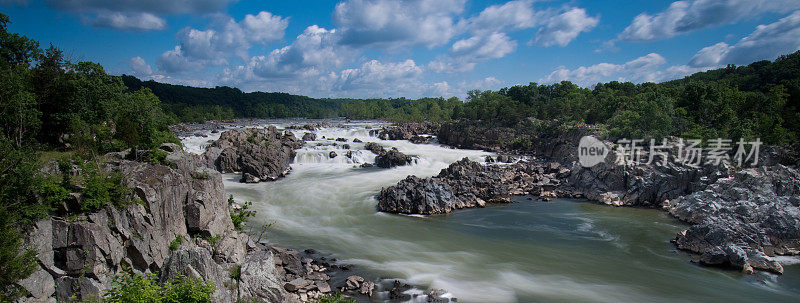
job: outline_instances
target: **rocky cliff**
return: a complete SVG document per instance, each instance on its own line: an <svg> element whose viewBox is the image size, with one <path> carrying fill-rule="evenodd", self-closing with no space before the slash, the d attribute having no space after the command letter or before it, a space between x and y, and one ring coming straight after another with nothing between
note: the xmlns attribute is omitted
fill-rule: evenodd
<svg viewBox="0 0 800 303"><path fill-rule="evenodd" d="M29 231L27 245L37 250L40 269L20 283L30 294L19 302L61 302L69 299L86 300L102 296L104 290L110 287L112 276L127 267L137 273L156 273L162 281L167 281L180 274L192 278L201 278L215 282L214 301L230 302L248 298L258 301L277 302L297 301L311 298L330 288L327 284L328 277L312 261L306 261L301 253L293 250L271 247L252 241L248 236L235 230L231 220L220 173L206 167L205 157L187 153L175 144L165 144L160 147L167 153L168 166L124 160L123 153L106 155L111 159L105 164L105 169L121 172L136 201L122 208L108 206L97 212L66 217L54 217L37 222ZM287 278L293 279L306 277L313 283L291 293L286 288ZM171 249L169 244L181 237L183 243ZM241 274L234 279L232 273L237 267Z"/></svg>

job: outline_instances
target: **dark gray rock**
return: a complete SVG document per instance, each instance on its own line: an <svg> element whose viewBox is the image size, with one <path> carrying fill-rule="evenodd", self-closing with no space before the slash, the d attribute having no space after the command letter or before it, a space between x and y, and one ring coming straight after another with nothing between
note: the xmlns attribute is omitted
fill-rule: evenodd
<svg viewBox="0 0 800 303"><path fill-rule="evenodd" d="M411 157L400 152L396 149L391 149L393 150L381 152L375 159L375 165L382 168L388 168L405 165L411 163Z"/></svg>
<svg viewBox="0 0 800 303"><path fill-rule="evenodd" d="M365 149L369 150L374 153L374 154L379 155L383 152L384 152L384 148L380 145L376 143L372 142L367 142L365 145Z"/></svg>
<svg viewBox="0 0 800 303"><path fill-rule="evenodd" d="M538 194L545 188L555 187L550 180L537 173L532 164L520 163L509 166L483 165L465 158L452 164L443 170L435 177L422 179L415 176L410 176L401 181L397 185L382 189L378 197L378 210L393 213L416 214L435 214L448 213L454 210L463 208L482 207L489 203L509 203L511 195L530 194Z"/></svg>
<svg viewBox="0 0 800 303"><path fill-rule="evenodd" d="M312 281L306 280L302 278L297 278L293 280L285 283L284 286L285 289L290 292L295 292L313 283Z"/></svg>
<svg viewBox="0 0 800 303"><path fill-rule="evenodd" d="M388 128L384 128L379 132L378 136L385 140L411 140L413 137L425 134L435 134L439 127L438 124L430 122L409 122L407 123L402 123L396 124ZM424 139L427 144L426 138L417 138L416 140L421 143Z"/></svg>
<svg viewBox="0 0 800 303"><path fill-rule="evenodd" d="M275 180L287 174L290 169L290 163L294 160L295 150L303 145L304 141L296 139L290 131L280 132L273 125L266 128L254 128L236 129L223 132L218 140L213 143L204 155L207 159L206 163L214 163L214 168L223 173L243 172L242 182L254 182ZM243 174L250 174L250 177Z"/></svg>
<svg viewBox="0 0 800 303"><path fill-rule="evenodd" d="M426 144L430 142L430 138L426 136L423 136L415 135L410 138L409 137L409 141L415 144Z"/></svg>
<svg viewBox="0 0 800 303"><path fill-rule="evenodd" d="M316 134L314 133L305 132L302 138L303 141L315 141L316 139Z"/></svg>
<svg viewBox="0 0 800 303"><path fill-rule="evenodd" d="M25 245L37 249L40 268L32 275L18 283L30 293L19 302L38 302L65 301L72 297L79 300L91 300L101 297L104 290L111 286L111 277L127 266L140 273L160 273L163 282L180 275L214 281L217 288L214 294L214 301L225 302L235 301L238 294L244 294L259 301L283 302L286 294L282 287L271 253L257 245L247 245L247 237L234 230L224 192L221 175L217 171L206 168L206 160L201 156L187 153L172 145L166 145L161 148L168 152L167 160L173 164L169 166L148 164L120 159L108 163L104 169L123 172L125 184L132 189L132 198L138 201L123 208L107 207L95 213L84 214L69 220L55 217L40 221L29 229ZM230 278L230 270L236 264L241 265L242 273L239 287L230 288L225 285L236 285ZM188 241L193 235L222 237L213 246L205 240ZM170 251L169 245L177 236L186 239L177 251Z"/></svg>
<svg viewBox="0 0 800 303"><path fill-rule="evenodd" d="M794 168L778 165L776 166L741 170L730 177L720 178L705 189L666 202L665 206L674 217L695 224L676 238L676 243L679 248L701 254L701 262L712 265L730 266L745 270L747 265L752 268L780 273L784 270L778 262L768 260L771 255L800 255L800 206L797 199L800 194L800 174Z"/></svg>

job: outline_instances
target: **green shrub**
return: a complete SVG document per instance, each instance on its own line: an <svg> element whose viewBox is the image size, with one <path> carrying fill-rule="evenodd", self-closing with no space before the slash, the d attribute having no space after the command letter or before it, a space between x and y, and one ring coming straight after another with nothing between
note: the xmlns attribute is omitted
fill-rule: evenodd
<svg viewBox="0 0 800 303"><path fill-rule="evenodd" d="M97 164L92 161L82 165L82 170L83 184L84 188L82 192L81 210L87 212L92 212L103 208L106 204L110 203L114 206L120 208L127 206L129 189L123 183L122 174L117 172L103 173L96 168Z"/></svg>
<svg viewBox="0 0 800 303"><path fill-rule="evenodd" d="M194 238L199 238L203 239L207 241L213 246L215 246L217 242L218 243L221 238L221 235L211 236L197 234L192 237Z"/></svg>
<svg viewBox="0 0 800 303"><path fill-rule="evenodd" d="M229 277L237 282L241 280L241 265L237 264L236 264L231 268Z"/></svg>
<svg viewBox="0 0 800 303"><path fill-rule="evenodd" d="M169 303L192 303L211 302L211 295L215 289L213 281L197 280L188 278L180 274L174 281L164 283L163 298L160 302Z"/></svg>
<svg viewBox="0 0 800 303"><path fill-rule="evenodd" d="M193 171L191 175L192 178L198 180L205 180L209 179L210 176L209 175L206 171Z"/></svg>
<svg viewBox="0 0 800 303"><path fill-rule="evenodd" d="M182 243L183 243L184 239L182 236L178 235L177 235L174 240L170 243L169 248L172 252L173 251L177 250Z"/></svg>
<svg viewBox="0 0 800 303"><path fill-rule="evenodd" d="M114 276L110 289L106 290L104 296L107 302L143 302L161 302L162 295L162 286L157 283L157 277L152 273L143 275L141 274L131 274L123 270L123 272Z"/></svg>
<svg viewBox="0 0 800 303"><path fill-rule="evenodd" d="M72 163L68 157L62 157L57 160L58 168L61 174L61 187L68 188L72 186L70 175L72 172Z"/></svg>
<svg viewBox="0 0 800 303"><path fill-rule="evenodd" d="M353 303L357 302L356 300L351 298L347 297L340 293L335 293L337 294L330 294L324 295L318 299L317 303Z"/></svg>
<svg viewBox="0 0 800 303"><path fill-rule="evenodd" d="M234 226L237 230L241 231L249 219L251 217L255 216L256 212L249 209L253 202L247 201L242 206L241 210L235 211L231 211L230 214Z"/></svg>
<svg viewBox="0 0 800 303"><path fill-rule="evenodd" d="M169 166L170 162L166 160L168 154L166 151L156 148L152 148L145 153L143 161L153 164Z"/></svg>
<svg viewBox="0 0 800 303"><path fill-rule="evenodd" d="M56 207L66 200L70 198L69 191L59 184L48 179L46 179L37 184L37 189L43 200L45 204L51 207Z"/></svg>
<svg viewBox="0 0 800 303"><path fill-rule="evenodd" d="M513 149L527 149L531 148L533 144L531 140L529 138L523 137L518 137L513 140L509 142L509 146Z"/></svg>
<svg viewBox="0 0 800 303"><path fill-rule="evenodd" d="M211 295L214 291L214 282L200 279L191 279L181 275L173 280L160 285L157 281L157 277L153 274L131 274L124 270L123 272L114 276L112 283L112 288L105 292L104 297L106 302L143 303L182 303L187 302L192 303L211 302Z"/></svg>
<svg viewBox="0 0 800 303"><path fill-rule="evenodd" d="M256 144L257 142L256 135L258 134L256 133L255 132L248 136L247 141L253 144Z"/></svg>
<svg viewBox="0 0 800 303"><path fill-rule="evenodd" d="M23 236L15 225L16 215L9 212L16 210L11 210L4 207L0 207L0 243L4 243L0 247L0 283L0 302L11 302L26 292L15 284L18 280L26 278L35 271L38 266L36 262L36 251L28 249L23 249Z"/></svg>

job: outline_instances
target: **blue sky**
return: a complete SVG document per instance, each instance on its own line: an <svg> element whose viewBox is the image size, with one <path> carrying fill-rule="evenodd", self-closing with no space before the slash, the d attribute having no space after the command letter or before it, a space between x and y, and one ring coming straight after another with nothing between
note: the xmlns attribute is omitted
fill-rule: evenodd
<svg viewBox="0 0 800 303"><path fill-rule="evenodd" d="M384 97L463 96L470 89L492 89L531 82L548 83L569 80L587 88L597 82L616 80L639 82L662 81L729 64L740 65L800 50L800 0L744 1L736 0L638 1L569 1L369 0L321 1L182 0L0 0L0 12L12 17L9 29L62 49L70 59L101 62L111 74L129 74L162 82L200 86L228 85L247 91L278 91L321 97Z"/></svg>

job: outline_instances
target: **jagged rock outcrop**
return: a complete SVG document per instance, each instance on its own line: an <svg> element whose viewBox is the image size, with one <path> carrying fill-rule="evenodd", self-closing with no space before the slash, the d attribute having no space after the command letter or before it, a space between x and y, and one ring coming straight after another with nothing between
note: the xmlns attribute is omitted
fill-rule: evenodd
<svg viewBox="0 0 800 303"><path fill-rule="evenodd" d="M509 203L511 195L532 194L538 195L544 191L552 190L561 182L555 178L555 174L535 164L527 163L519 163L507 166L485 165L464 158L443 169L437 176L423 179L413 176L409 176L395 185L387 188L383 188L378 196L378 210L391 213L414 214L422 214L426 215L448 213L457 209L477 207L484 207L488 203Z"/></svg>
<svg viewBox="0 0 800 303"><path fill-rule="evenodd" d="M679 248L701 254L701 262L713 265L731 266L745 270L759 269L780 273L784 270L778 262L772 261L769 257L777 255L800 255L800 173L795 169L781 165L740 170L729 177L721 178L703 190L668 201L664 206L671 214L684 221L695 224L687 230L679 234L675 241Z"/></svg>
<svg viewBox="0 0 800 303"><path fill-rule="evenodd" d="M382 168L388 168L410 164L412 160L410 156L406 155L394 148L388 151L381 151L379 155L375 157L375 165Z"/></svg>
<svg viewBox="0 0 800 303"><path fill-rule="evenodd" d="M271 302L282 302L291 296L280 287L282 279L270 258L273 254L266 246L248 241L248 237L234 230L230 217L220 174L206 167L202 157L184 152L175 144L164 144L161 149L168 152L167 160L172 165L166 166L125 160L120 153L111 155L105 169L122 172L127 186L131 187L135 202L121 208L107 206L99 211L67 218L55 217L40 221L29 230L26 245L37 250L41 268L28 278L18 283L31 294L19 302L45 302L66 301L71 297L83 300L101 297L103 291L111 286L112 276L127 267L138 273L159 273L161 279L166 281L179 275L215 281L216 289L212 297L219 302L232 302L243 295ZM232 281L230 271L235 266L242 266L241 282ZM170 243L177 238L184 238L183 243L175 250L170 250ZM205 239L216 239L213 244Z"/></svg>
<svg viewBox="0 0 800 303"><path fill-rule="evenodd" d="M406 123L399 123L387 128L383 128L378 134L378 137L385 140L410 140L415 137L422 137L418 135L431 134L435 134L439 128L439 124L431 122L410 122ZM414 143L420 142L423 139L417 138Z"/></svg>
<svg viewBox="0 0 800 303"><path fill-rule="evenodd" d="M369 150L373 153L377 155L380 155L385 149L380 145L376 143L372 142L368 142L366 143L365 144L365 149Z"/></svg>
<svg viewBox="0 0 800 303"><path fill-rule="evenodd" d="M219 139L211 144L204 154L208 165L223 173L242 172L241 182L254 183L262 181L272 181L286 175L290 169L290 165L296 154L295 150L303 145L305 141L299 140L289 131L280 132L273 125L266 128L252 128L228 130L222 133Z"/></svg>

